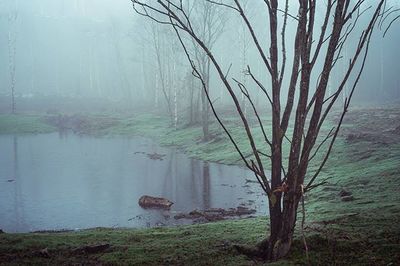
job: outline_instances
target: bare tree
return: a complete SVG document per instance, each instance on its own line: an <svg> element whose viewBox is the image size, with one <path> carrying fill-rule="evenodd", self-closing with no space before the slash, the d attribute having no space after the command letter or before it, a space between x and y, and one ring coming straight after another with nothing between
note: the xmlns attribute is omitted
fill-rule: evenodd
<svg viewBox="0 0 400 266"><path fill-rule="evenodd" d="M187 0L185 2L188 10L188 14L191 18L191 27L196 31L198 36L210 50L212 50L224 30L226 19L223 12L219 9L214 8L214 4L207 1L193 1ZM203 133L203 140L209 140L209 126L210 106L208 102L206 94L209 92L210 86L210 72L211 62L210 58L207 54L195 40L191 38L193 57L195 63L205 83L205 90L200 90L201 108L201 121ZM182 6L185 4L181 1Z"/></svg>
<svg viewBox="0 0 400 266"><path fill-rule="evenodd" d="M237 18L239 25L237 28L239 49L240 51L241 71L242 73L240 81L245 87L247 86L248 76L246 72L247 67L248 63L248 53L250 45L250 38L249 33L245 24L240 17ZM254 9L250 8L253 7L250 5L248 0L244 0L242 4L243 12L251 16L254 14ZM244 111L244 115L247 116L248 108L247 103L247 99L244 93L241 93L242 108ZM250 15L249 10L252 11Z"/></svg>
<svg viewBox="0 0 400 266"><path fill-rule="evenodd" d="M120 75L120 84L121 88L126 96L126 100L129 105L132 105L132 100L133 98L132 91L127 74L125 63L122 56L121 55L121 48L120 39L118 35L118 26L117 22L114 18L110 16L109 21L110 19L110 24L109 33L111 37L110 39L114 49L117 62L119 77Z"/></svg>
<svg viewBox="0 0 400 266"><path fill-rule="evenodd" d="M365 65L371 39L378 20L385 10L385 0L374 1L332 0L321 1L313 0L300 0L289 9L289 1L264 0L265 10L259 9L260 15L266 15L269 29L268 51L264 46L242 6L243 1L235 0L226 1L202 0L212 5L214 9L225 8L240 16L245 23L255 49L271 82L268 86L263 84L248 64L247 74L252 84L261 90L271 108L272 124L267 127L255 105L252 97L246 85L236 79L230 79L222 67L216 56L192 23L190 12L180 1L166 0L150 1L132 0L135 11L159 23L168 25L174 29L177 36L196 77L201 81L207 99L216 118L236 149L244 163L254 174L260 185L268 196L270 225L269 236L252 254L271 261L280 259L288 253L291 247L296 222L299 203L307 192L321 184L316 182L318 176L328 159L354 92ZM195 62L189 50L190 46L183 36L189 36L207 56L234 103L246 134L251 152L251 157L240 149L233 136L219 116L210 97L207 78ZM234 89L237 86L247 99L263 133L263 143L257 142ZM337 62L342 59L344 46L351 35L357 42L348 47L345 70L336 87L332 89L332 94L327 96L328 83L333 69L338 66ZM339 116L338 124L327 133L321 129L335 104L340 104L340 98L346 85L349 89ZM287 42L286 29L289 22L296 28L295 38L290 44ZM287 96L285 102L281 96L284 83L287 84ZM271 176L267 175L265 158L271 162ZM287 49L292 50L291 61L287 60ZM316 5L322 5L324 12L316 12ZM290 147L287 155L282 151L285 144ZM316 24L316 16L322 16L321 25ZM310 161L317 165L316 169L309 169ZM292 131L288 130L289 124L293 125ZM319 163L314 161L321 157Z"/></svg>
<svg viewBox="0 0 400 266"><path fill-rule="evenodd" d="M164 97L167 107L169 115L171 120L171 125L173 122L173 113L172 102L167 86L167 79L165 71L166 66L165 65L165 60L166 62L165 56L167 53L165 49L164 41L165 37L165 31L163 32L156 23L151 23L151 29L152 43L154 47L154 50L156 58L158 74L158 78L160 82L162 93Z"/></svg>
<svg viewBox="0 0 400 266"><path fill-rule="evenodd" d="M198 109L197 105L195 104L195 100L194 98L196 89L200 89L195 84L194 78L191 72L187 72L184 79L184 84L189 90L188 95L189 101L188 105L189 112L188 125L192 125L196 123L196 113Z"/></svg>

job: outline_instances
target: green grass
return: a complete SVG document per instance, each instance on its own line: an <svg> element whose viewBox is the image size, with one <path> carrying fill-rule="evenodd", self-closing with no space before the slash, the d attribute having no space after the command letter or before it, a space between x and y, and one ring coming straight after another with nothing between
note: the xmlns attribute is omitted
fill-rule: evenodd
<svg viewBox="0 0 400 266"><path fill-rule="evenodd" d="M330 158L318 180L326 180L325 184L306 194L306 232L312 265L400 265L400 142L398 138L389 144L363 140L348 142L343 133L338 139ZM19 234L0 234L0 260L15 265L24 263L53 264L99 263L110 264L143 265L253 265L253 262L238 254L232 247L233 243L254 245L266 236L267 218L254 218L172 228L159 228L143 230L113 229L97 229L66 233ZM92 134L98 136L131 136L140 135L153 138L165 145L176 145L190 156L205 160L231 164L242 164L236 152L217 124L212 124L210 130L215 139L206 142L202 141L201 128L197 126L186 127L182 126L176 130L168 126L168 120L161 116L150 114L130 117L117 115L97 116L93 115L87 118L89 124L84 126L81 133ZM1 115L0 120L0 133L39 133L41 130L33 130L38 123L38 128L45 128L44 120L37 116L15 116ZM302 242L297 234L292 252L288 258L275 265L297 265L306 263ZM82 245L108 242L112 245L109 251L101 254L83 255L74 254L71 250ZM371 121L371 115L364 114L355 120L345 124L344 129L358 130L379 123L379 128L389 128L383 120ZM243 131L236 120L228 117L227 124L239 146L249 152L247 141ZM33 252L47 247L52 257L48 259L32 256ZM354 197L353 201L343 202L338 194L343 189L350 191ZM318 155L311 163L309 169L310 176L316 169L323 155ZM261 144L262 139L261 130L253 123L256 141ZM327 124L323 130L327 132L332 125ZM108 121L106 126L100 121ZM287 152L288 146L287 142L284 147Z"/></svg>
<svg viewBox="0 0 400 266"><path fill-rule="evenodd" d="M239 220L170 228L158 228L142 230L126 229L94 229L75 232L59 233L5 234L0 235L0 260L10 265L31 264L43 265L78 264L135 265L253 265L254 262L236 252L233 246L235 244L246 245L254 245L266 235L265 226L267 221L264 217ZM380 239L370 239L368 235L356 238L349 238L342 232L333 237L333 231L322 234L309 233L307 240L312 264L317 265L347 264L352 265L383 265L400 262L399 254L400 248L394 241L399 241L394 237L383 234ZM306 263L302 242L296 237L290 256L272 265L297 265ZM111 245L107 251L96 254L76 254L73 249L86 245L100 244L107 243ZM51 258L45 258L35 255L35 252L47 247Z"/></svg>
<svg viewBox="0 0 400 266"><path fill-rule="evenodd" d="M0 134L34 134L54 132L56 129L52 126L46 123L43 117L39 115L24 115L20 114L16 115L8 114L0 114Z"/></svg>

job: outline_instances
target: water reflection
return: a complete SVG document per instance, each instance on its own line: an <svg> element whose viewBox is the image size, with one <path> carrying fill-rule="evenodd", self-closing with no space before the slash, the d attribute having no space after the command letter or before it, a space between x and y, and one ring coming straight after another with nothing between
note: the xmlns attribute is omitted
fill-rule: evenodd
<svg viewBox="0 0 400 266"><path fill-rule="evenodd" d="M13 170L12 175L8 181L10 184L11 182L13 187L14 193L14 213L15 215L14 220L16 228L18 229L22 228L23 221L23 217L21 214L21 210L22 206L21 201L21 191L20 186L18 181L19 177L18 178L19 173L18 154L18 138L15 134L13 137L13 152L12 150L13 158Z"/></svg>
<svg viewBox="0 0 400 266"><path fill-rule="evenodd" d="M261 191L256 184L246 188L245 178L251 178L251 174L243 168L228 166L191 159L174 148L164 148L147 139L141 138L102 138L84 137L71 134L46 134L25 136L0 136L0 161L0 228L9 232L18 232L44 230L86 228L99 226L142 227L161 224L170 225L190 222L172 219L177 212L186 212L196 209L236 207L243 203L256 202L251 206L265 214L266 208ZM138 200L144 194L168 198L175 203L170 211L145 210L139 207ZM147 155L156 153L165 155L162 160L152 160ZM253 194L247 194L251 191L257 192Z"/></svg>
<svg viewBox="0 0 400 266"><path fill-rule="evenodd" d="M203 178L203 208L206 209L210 208L210 196L211 198L210 189L210 170L209 163L207 162L203 162L203 170L202 174Z"/></svg>

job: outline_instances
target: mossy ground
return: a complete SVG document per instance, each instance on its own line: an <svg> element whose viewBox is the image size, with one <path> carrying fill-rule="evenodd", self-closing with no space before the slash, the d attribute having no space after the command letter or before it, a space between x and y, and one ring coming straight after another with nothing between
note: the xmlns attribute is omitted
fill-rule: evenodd
<svg viewBox="0 0 400 266"><path fill-rule="evenodd" d="M400 125L400 109L394 109L383 109L357 110L349 114L330 158L319 179L326 180L325 184L306 194L306 234L312 265L400 265L400 136L393 130ZM254 245L266 236L267 221L265 217L170 228L158 228L143 230L121 229L96 229L77 232L62 233L0 234L0 261L9 264L33 263L40 264L62 264L89 263L148 265L251 265L255 263L236 253L231 244L245 244ZM81 128L79 133L106 136L122 135L126 136L143 135L157 139L161 144L178 146L189 155L205 160L233 164L242 164L229 141L215 123L211 128L213 139L207 142L201 141L201 128L197 126L182 126L177 129L169 127L168 120L161 116L153 115L144 115L126 116L110 115L108 116L90 116L90 125ZM44 120L37 116L10 117L0 116L1 133L18 133L18 127L22 133L40 133L28 127ZM277 265L306 264L302 241L298 235L289 258L276 263ZM85 244L110 243L111 247L106 253L88 255L77 255L71 251L75 248ZM246 147L247 141L236 119L227 118L227 123L240 146ZM343 203L338 195L342 188L352 193L354 200ZM34 252L47 247L51 258L42 258L34 256ZM321 156L317 156L310 166L310 173L315 171ZM253 122L256 138L261 144L262 136L259 129ZM105 119L112 122L105 128L98 119ZM26 119L33 119L17 127L12 124ZM40 125L44 133L54 129ZM328 124L323 131L327 132L331 125ZM335 123L334 115L329 123Z"/></svg>
<svg viewBox="0 0 400 266"><path fill-rule="evenodd" d="M4 234L0 238L0 264L18 265L22 264L53 265L77 264L82 265L92 264L121 265L246 265L263 264L259 261L252 261L235 251L233 244L248 245L253 245L262 240L266 233L265 226L267 222L266 218L253 218L247 219L171 228L158 228L142 230L126 229L93 229L76 232L54 233ZM342 230L326 229L322 232L313 232L307 229L307 242L311 265L386 265L397 265L400 261L399 237L388 232L372 232L363 236L358 232L347 232ZM290 256L272 265L298 265L307 263L302 242L297 235ZM104 252L92 254L79 254L73 251L83 245L105 243L110 244L110 248ZM50 258L44 258L36 253L43 248L47 248Z"/></svg>

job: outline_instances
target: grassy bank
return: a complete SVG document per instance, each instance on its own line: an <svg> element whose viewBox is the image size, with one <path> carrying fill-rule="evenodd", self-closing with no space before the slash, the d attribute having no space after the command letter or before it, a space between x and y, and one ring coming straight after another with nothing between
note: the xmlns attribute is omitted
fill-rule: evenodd
<svg viewBox="0 0 400 266"><path fill-rule="evenodd" d="M157 228L144 230L112 229L94 229L77 232L55 233L7 234L0 235L0 261L5 264L16 265L24 264L51 265L89 265L102 263L110 266L114 264L123 265L251 265L262 263L249 260L235 251L233 244L254 245L265 235L265 225L267 221L264 217L248 219L179 227L175 228ZM341 231L336 232L332 230L324 233L308 233L307 240L310 251L310 260L313 265L381 265L396 265L399 261L399 247L393 241L394 236L383 235L379 238L371 238L367 235L356 238L351 235L346 235ZM306 264L302 243L297 236L290 256L272 265L293 265ZM100 244L110 244L110 247L100 252L82 252L82 246ZM43 248L47 248L46 252L39 253Z"/></svg>
<svg viewBox="0 0 400 266"><path fill-rule="evenodd" d="M0 134L30 134L47 133L55 131L56 129L55 127L47 123L42 115L20 114L16 115L8 114L0 114Z"/></svg>
<svg viewBox="0 0 400 266"><path fill-rule="evenodd" d="M327 183L306 194L306 207L307 211L306 232L310 254L313 264L346 264L375 265L400 264L400 134L397 130L400 125L400 109L383 109L355 110L346 118L343 129L330 158L319 179ZM70 264L78 262L115 264L119 263L145 265L176 264L190 265L195 264L207 265L212 264L244 265L253 263L235 252L232 243L253 245L265 236L266 218L256 218L174 228L160 228L145 230L123 230L101 229L64 233L21 234L0 234L0 261L16 264L33 261L54 264L67 260ZM78 134L90 134L103 137L141 135L154 138L162 144L178 146L190 156L205 160L231 164L242 164L229 141L216 124L211 125L212 140L207 142L201 140L201 128L182 126L176 130L168 126L168 120L163 117L155 115L137 115L133 116L113 115L76 116L68 126ZM10 116L2 115L0 119L0 133L34 133L56 131L55 122L48 117L28 116ZM303 246L298 236L292 255L278 264L305 264ZM105 242L111 245L109 249L98 254L77 254L74 249L84 245ZM228 117L226 121L240 147L247 147L247 141L237 120ZM339 195L344 189L354 197L349 201L343 201ZM37 251L47 247L51 258L43 258L37 255ZM257 140L262 140L261 132L254 122L252 124ZM315 170L321 157L317 156L310 166L311 173ZM333 115L324 131L327 132L336 119Z"/></svg>

